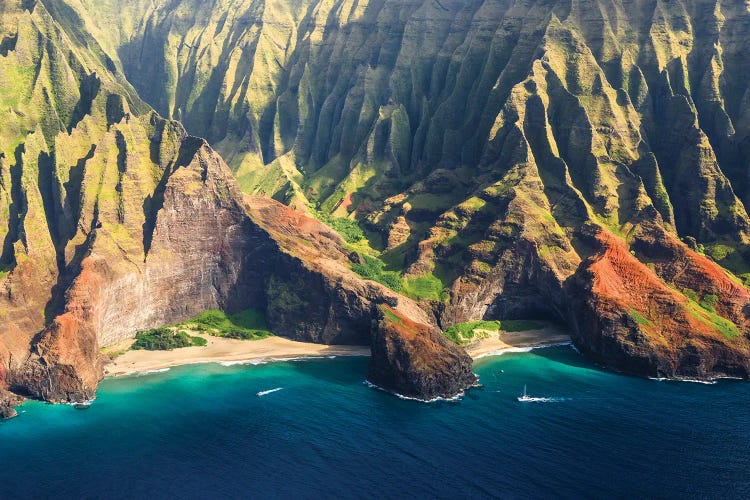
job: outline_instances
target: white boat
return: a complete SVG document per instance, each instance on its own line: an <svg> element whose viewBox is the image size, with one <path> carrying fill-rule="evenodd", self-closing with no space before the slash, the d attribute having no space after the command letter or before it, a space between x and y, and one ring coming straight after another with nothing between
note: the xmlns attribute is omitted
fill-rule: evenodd
<svg viewBox="0 0 750 500"><path fill-rule="evenodd" d="M525 384L524 386L524 390L523 395L518 397L517 400L520 402L533 402L538 400L540 398L534 398L527 395L527 388Z"/></svg>
<svg viewBox="0 0 750 500"><path fill-rule="evenodd" d="M257 393L256 392L256 396L260 397L276 392L283 390L283 388L277 388L273 389L264 391L261 391Z"/></svg>

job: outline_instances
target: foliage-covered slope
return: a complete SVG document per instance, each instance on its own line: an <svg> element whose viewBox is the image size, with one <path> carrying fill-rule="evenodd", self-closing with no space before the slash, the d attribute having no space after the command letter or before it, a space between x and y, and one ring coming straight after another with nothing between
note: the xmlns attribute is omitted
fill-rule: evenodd
<svg viewBox="0 0 750 500"><path fill-rule="evenodd" d="M438 278L454 292L446 305L435 305L446 322L484 317L545 313L561 319L569 315L563 285L599 247L577 233L592 224L631 244L642 223L682 239L693 251L691 259L704 253L746 282L750 281L750 221L744 204L750 201L750 95L747 82L750 13L744 5L697 0L583 0L578 2L518 0L379 0L364 2L230 0L212 1L100 2L68 0L145 100L166 115L181 119L192 132L207 137L228 158L245 190L271 195L293 204L319 203L325 212L355 216L382 239L386 262L414 277ZM114 17L123 15L125 30L107 30ZM637 257L657 273L645 257Z"/></svg>
<svg viewBox="0 0 750 500"><path fill-rule="evenodd" d="M98 35L140 94L162 114L182 119L190 131L218 145L236 168L261 165L289 155L275 166L289 172L303 170L298 179L308 198L335 203L342 195L360 192L362 199L385 183L384 193L394 192L438 168L476 167L497 160L496 136L508 106L539 97L555 147L550 155L567 162L573 182L593 208L604 216L620 219L617 167L638 170L663 217L685 233L707 241L730 232L725 224L742 224L744 210L737 207L731 190L747 201L747 111L743 73L748 42L744 28L749 15L744 7L701 1L491 1L437 1L305 2L229 0L218 1L96 2L70 0L91 32ZM577 123L578 132L561 133L560 126ZM544 156L544 145L530 145L535 156ZM120 32L109 28L119 18L124 18ZM247 189L265 188L262 182Z"/></svg>
<svg viewBox="0 0 750 500"><path fill-rule="evenodd" d="M192 133L208 138L229 160L245 189L296 201L314 201L341 214L357 209L385 231L403 210L414 212L394 243L410 235L412 244L427 237L427 228L463 202L476 206L473 196L498 183L508 185L506 175L525 159L511 156L517 123L530 158L538 165L547 205L558 207L553 190L580 207L569 214L550 213L556 224L567 228L593 216L619 227L637 211L641 195L656 207L667 227L702 244L710 254L741 275L750 272L746 258L749 222L743 203L748 201L748 87L743 75L750 40L744 30L750 16L745 7L702 1L512 1L508 0L324 2L224 0L211 2L46 0L54 6L70 4L146 100L164 115L181 119ZM438 171L438 185L423 185L426 178ZM123 18L121 31L109 29L115 19ZM405 195L388 204L383 200L397 194Z"/></svg>

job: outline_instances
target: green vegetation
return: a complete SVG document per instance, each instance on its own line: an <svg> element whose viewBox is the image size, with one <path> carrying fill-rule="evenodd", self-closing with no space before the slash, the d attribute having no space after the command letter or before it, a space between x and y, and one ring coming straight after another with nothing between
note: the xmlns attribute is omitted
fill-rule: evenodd
<svg viewBox="0 0 750 500"><path fill-rule="evenodd" d="M460 323L447 328L443 333L447 338L458 345L467 345L474 340L485 337L477 331L491 331L496 332L501 329L501 322L497 321L473 321L475 322Z"/></svg>
<svg viewBox="0 0 750 500"><path fill-rule="evenodd" d="M487 332L520 332L544 328L545 324L541 322L529 320L507 320L501 321L493 320L491 321L476 321L457 324L449 327L444 331L444 335L450 340L458 345L467 345L476 340L487 337Z"/></svg>
<svg viewBox="0 0 750 500"><path fill-rule="evenodd" d="M194 319L184 323L180 326L209 334L213 336L245 340L257 340L274 335L268 329L264 314L260 311L253 309L249 309L233 315L228 315L220 310L207 310Z"/></svg>
<svg viewBox="0 0 750 500"><path fill-rule="evenodd" d="M705 247L705 253L717 262L721 262L722 261L734 253L735 249L730 246L723 244L718 244L718 243Z"/></svg>
<svg viewBox="0 0 750 500"><path fill-rule="evenodd" d="M363 256L363 262L352 266L352 270L364 278L380 283L399 293L403 288L403 283L399 273L392 271L386 271L384 262L377 258L369 256Z"/></svg>
<svg viewBox="0 0 750 500"><path fill-rule="evenodd" d="M416 277L403 278L400 272L387 270L388 266L382 259L364 254L362 263L352 265L352 270L364 278L378 282L397 292L401 293L415 300L425 299L441 301L446 300L445 286L440 278L431 273Z"/></svg>
<svg viewBox="0 0 750 500"><path fill-rule="evenodd" d="M651 321L644 316L639 312L633 309L628 310L628 315L640 325L649 327L653 325Z"/></svg>
<svg viewBox="0 0 750 500"><path fill-rule="evenodd" d="M347 218L337 218L320 211L314 211L316 218L340 234L345 241L350 244L355 244L365 239L365 233L355 220Z"/></svg>
<svg viewBox="0 0 750 500"><path fill-rule="evenodd" d="M682 292L689 300L688 305L688 313L694 318L712 327L721 333L725 338L730 339L740 336L739 330L735 324L716 313L715 307L718 302L718 296L711 294L706 294L700 299L696 291L689 289L683 289Z"/></svg>
<svg viewBox="0 0 750 500"><path fill-rule="evenodd" d="M739 330L735 324L712 311L707 310L699 304L692 301L689 304L688 312L692 317L714 328L722 334L726 339L732 339L740 336L741 334Z"/></svg>
<svg viewBox="0 0 750 500"><path fill-rule="evenodd" d="M413 299L419 299L423 298L443 301L446 297L444 291L445 287L442 281L437 277L432 274L428 274L413 278L407 278L403 280L403 293Z"/></svg>
<svg viewBox="0 0 750 500"><path fill-rule="evenodd" d="M133 350L140 350L159 351L196 346L203 346L207 345L207 341L203 338L192 336L183 331L170 328L159 328L138 332L136 335L136 341L131 348Z"/></svg>
<svg viewBox="0 0 750 500"><path fill-rule="evenodd" d="M697 292L691 289L687 288L686 288L682 290L683 295L684 295L689 299L694 302L698 302L698 296Z"/></svg>
<svg viewBox="0 0 750 500"><path fill-rule="evenodd" d="M705 309L711 312L715 312L715 307L718 301L718 296L711 294L706 294L700 302L700 305Z"/></svg>
<svg viewBox="0 0 750 500"><path fill-rule="evenodd" d="M685 288L681 290L683 295L689 299L687 312L694 318L712 327L721 333L725 338L730 339L737 337L741 335L739 330L734 323L719 315L716 311L716 306L718 302L718 297L713 294L705 294L701 298L695 290Z"/></svg>
<svg viewBox="0 0 750 500"><path fill-rule="evenodd" d="M750 265L747 261L737 249L725 244L716 243L705 247L705 253L722 266L738 276L739 280L746 286L750 286Z"/></svg>
<svg viewBox="0 0 750 500"><path fill-rule="evenodd" d="M365 237L363 230L354 220L347 218L333 218L329 224L331 228L337 231L344 239L348 243L356 243L366 238Z"/></svg>
<svg viewBox="0 0 750 500"><path fill-rule="evenodd" d="M402 322L401 318L396 315L393 311L388 308L384 307L381 307L381 311L382 311L386 320L392 323L398 324L402 324Z"/></svg>

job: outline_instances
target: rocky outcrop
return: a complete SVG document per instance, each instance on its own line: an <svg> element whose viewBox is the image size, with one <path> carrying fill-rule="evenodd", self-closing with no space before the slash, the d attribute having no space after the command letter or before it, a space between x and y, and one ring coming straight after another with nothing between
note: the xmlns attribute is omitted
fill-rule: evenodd
<svg viewBox="0 0 750 500"><path fill-rule="evenodd" d="M4 390L0 390L0 420L13 418L17 416L17 412L14 407L20 405L24 399L10 392Z"/></svg>
<svg viewBox="0 0 750 500"><path fill-rule="evenodd" d="M432 326L416 323L388 306L383 304L380 308L380 318L372 338L372 356L368 371L368 381L372 384L406 397L429 401L438 398L450 398L462 395L465 390L476 385L478 380L472 370L472 359L461 349L447 341L440 330Z"/></svg>
<svg viewBox="0 0 750 500"><path fill-rule="evenodd" d="M658 377L685 378L703 380L719 377L750 378L750 342L746 334L750 317L750 292L730 279L717 265L690 250L658 227L638 228L634 246L647 254L658 275L634 256L623 242L604 229L589 226L582 229L599 249L588 258L567 285L572 302L571 312L575 344L591 358L602 364L628 373Z"/></svg>

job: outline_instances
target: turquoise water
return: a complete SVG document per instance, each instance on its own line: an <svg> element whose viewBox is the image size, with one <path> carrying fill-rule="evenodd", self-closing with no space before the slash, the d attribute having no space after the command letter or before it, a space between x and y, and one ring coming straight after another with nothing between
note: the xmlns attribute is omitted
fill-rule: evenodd
<svg viewBox="0 0 750 500"><path fill-rule="evenodd" d="M312 360L253 366L206 365L176 368L165 373L105 381L94 404L86 411L34 402L22 405L20 417L0 424L0 497L108 498L311 497L588 497L750 497L750 383L727 381L712 385L650 381L611 374L593 367L567 346L481 359L475 366L485 387L470 392L462 401L427 404L406 401L364 386L365 358ZM551 402L521 404L514 399L527 383L530 395L554 398ZM280 387L284 389L258 398L256 392Z"/></svg>

